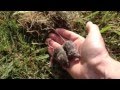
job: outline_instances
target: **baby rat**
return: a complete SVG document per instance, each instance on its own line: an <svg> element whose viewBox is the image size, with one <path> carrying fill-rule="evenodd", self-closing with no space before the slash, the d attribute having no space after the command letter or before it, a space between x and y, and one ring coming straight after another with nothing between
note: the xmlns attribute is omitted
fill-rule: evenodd
<svg viewBox="0 0 120 90"><path fill-rule="evenodd" d="M58 62L61 66L65 68L69 68L70 66L68 58L66 54L66 53L62 47L58 47L60 48L55 48L53 56L53 60L54 60ZM53 62L54 62L55 61L53 61Z"/></svg>
<svg viewBox="0 0 120 90"><path fill-rule="evenodd" d="M61 66L65 68L69 68L70 66L69 61L67 55L62 46L54 49L52 48L54 47L50 46L49 42L48 44L53 50L53 54L51 58L50 59L51 63L50 61L50 67L52 67L54 63L55 62L59 63Z"/></svg>
<svg viewBox="0 0 120 90"><path fill-rule="evenodd" d="M73 42L69 40L67 41L63 44L63 49L65 50L69 60L71 60L75 58L79 58L80 56L80 55Z"/></svg>

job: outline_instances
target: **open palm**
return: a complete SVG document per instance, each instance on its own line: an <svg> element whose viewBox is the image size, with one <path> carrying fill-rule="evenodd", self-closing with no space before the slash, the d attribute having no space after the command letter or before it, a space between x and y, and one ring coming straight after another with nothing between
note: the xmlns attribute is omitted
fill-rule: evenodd
<svg viewBox="0 0 120 90"><path fill-rule="evenodd" d="M73 41L81 56L79 59L79 61L76 61L72 60L72 62L70 64L71 67L67 69L66 69L70 74L73 78L99 78L101 74L96 73L97 71L95 66L98 64L102 63L104 61L100 60L99 61L99 57L104 57L108 56L108 53L105 47L103 39L99 31L99 27L98 29L97 25L91 23L93 22L88 22L86 26L87 27L88 35L86 38L86 39L83 37L77 34L67 30L63 29L56 29L57 32L66 40L71 40ZM49 42L50 46L54 47L52 48L48 46L48 50L51 55L53 54L53 49L61 46L62 44L63 46L64 41L59 37L55 34L52 33L46 41Z"/></svg>

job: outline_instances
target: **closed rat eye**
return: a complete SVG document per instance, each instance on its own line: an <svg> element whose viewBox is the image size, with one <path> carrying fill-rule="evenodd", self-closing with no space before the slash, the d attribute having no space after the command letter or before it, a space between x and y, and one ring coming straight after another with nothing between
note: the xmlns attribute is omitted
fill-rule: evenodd
<svg viewBox="0 0 120 90"><path fill-rule="evenodd" d="M70 51L68 54L68 56L72 55L74 53Z"/></svg>
<svg viewBox="0 0 120 90"><path fill-rule="evenodd" d="M74 50L70 50L68 53L68 55L72 55L75 54L76 51Z"/></svg>
<svg viewBox="0 0 120 90"><path fill-rule="evenodd" d="M58 61L62 58L58 57Z"/></svg>

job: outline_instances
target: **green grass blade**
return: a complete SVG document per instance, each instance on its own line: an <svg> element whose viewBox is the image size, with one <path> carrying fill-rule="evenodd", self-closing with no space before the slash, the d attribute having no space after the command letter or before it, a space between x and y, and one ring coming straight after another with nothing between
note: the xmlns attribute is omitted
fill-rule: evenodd
<svg viewBox="0 0 120 90"><path fill-rule="evenodd" d="M120 36L120 31L116 30L112 31Z"/></svg>
<svg viewBox="0 0 120 90"><path fill-rule="evenodd" d="M43 55L41 55L35 58L38 60L43 60L48 58L50 56L47 54Z"/></svg>
<svg viewBox="0 0 120 90"><path fill-rule="evenodd" d="M99 31L102 33L106 33L105 32L111 29L111 26L107 26L103 28Z"/></svg>
<svg viewBox="0 0 120 90"><path fill-rule="evenodd" d="M106 22L107 17L109 13L109 11L108 11L106 12L105 13L105 14L102 18L101 22L102 24L105 20Z"/></svg>
<svg viewBox="0 0 120 90"><path fill-rule="evenodd" d="M7 78L9 74L13 68L13 61L12 61L5 70L5 71L1 77L1 79Z"/></svg>
<svg viewBox="0 0 120 90"><path fill-rule="evenodd" d="M97 11L93 13L92 12L89 16L85 17L87 18L95 17L100 11Z"/></svg>

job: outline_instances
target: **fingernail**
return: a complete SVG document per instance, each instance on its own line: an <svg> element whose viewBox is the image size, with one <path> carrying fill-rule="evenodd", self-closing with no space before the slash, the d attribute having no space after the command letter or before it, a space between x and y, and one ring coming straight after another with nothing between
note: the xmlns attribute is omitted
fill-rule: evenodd
<svg viewBox="0 0 120 90"><path fill-rule="evenodd" d="M86 26L88 29L90 25L91 26L93 23L90 21L88 21L86 25Z"/></svg>
<svg viewBox="0 0 120 90"><path fill-rule="evenodd" d="M50 39L51 37L55 37L55 34L54 33L50 33L49 35Z"/></svg>
<svg viewBox="0 0 120 90"><path fill-rule="evenodd" d="M49 44L51 40L49 37L47 40L46 38L45 44L48 45L49 45Z"/></svg>
<svg viewBox="0 0 120 90"><path fill-rule="evenodd" d="M90 21L89 21L86 23L92 24L94 24Z"/></svg>

